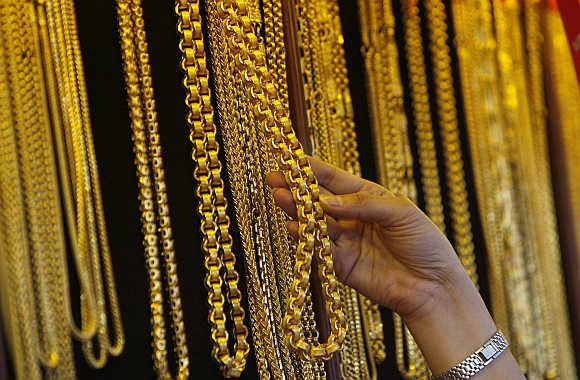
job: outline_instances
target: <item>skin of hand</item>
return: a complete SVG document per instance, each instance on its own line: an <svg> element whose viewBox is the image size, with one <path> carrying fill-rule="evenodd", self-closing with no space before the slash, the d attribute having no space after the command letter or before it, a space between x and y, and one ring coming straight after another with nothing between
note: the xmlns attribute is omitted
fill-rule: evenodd
<svg viewBox="0 0 580 380"><path fill-rule="evenodd" d="M477 290L469 279L448 240L420 209L405 197L397 196L378 184L357 177L315 158L309 159L320 186L320 200L327 217L336 274L340 280L376 302L398 313L407 324L428 361L433 373L440 373L460 362L473 352L497 330L490 315ZM276 172L267 175L267 184L272 187L275 201L291 218L287 226L290 234L297 238L296 206L282 173ZM522 374L509 351L498 358L485 370L482 379L523 379ZM447 351L440 348L447 343L454 348Z"/></svg>

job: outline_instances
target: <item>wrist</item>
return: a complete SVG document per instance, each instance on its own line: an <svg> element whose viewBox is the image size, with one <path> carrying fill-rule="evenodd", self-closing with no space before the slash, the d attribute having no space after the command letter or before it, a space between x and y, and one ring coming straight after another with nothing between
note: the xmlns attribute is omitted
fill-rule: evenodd
<svg viewBox="0 0 580 380"><path fill-rule="evenodd" d="M435 289L423 306L410 315L402 316L422 351L433 373L437 374L443 372L463 360L477 349L497 331L495 324L476 288L462 268L458 265L458 269L454 269L447 280Z"/></svg>

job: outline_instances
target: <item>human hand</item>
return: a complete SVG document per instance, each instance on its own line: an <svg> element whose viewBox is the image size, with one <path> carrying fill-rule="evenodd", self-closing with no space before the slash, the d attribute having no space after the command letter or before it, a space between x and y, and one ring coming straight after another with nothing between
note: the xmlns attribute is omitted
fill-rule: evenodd
<svg viewBox="0 0 580 380"><path fill-rule="evenodd" d="M321 188L321 204L327 215L336 273L340 280L375 301L393 310L405 318L411 318L425 310L438 292L450 284L454 275L463 270L449 242L434 224L409 199L393 194L382 186L355 176L315 158L311 158L310 162ZM282 173L271 173L267 178L267 182L274 190L273 194L277 203L292 219L296 218L296 207ZM288 229L291 235L297 237L298 223L293 220L288 223Z"/></svg>

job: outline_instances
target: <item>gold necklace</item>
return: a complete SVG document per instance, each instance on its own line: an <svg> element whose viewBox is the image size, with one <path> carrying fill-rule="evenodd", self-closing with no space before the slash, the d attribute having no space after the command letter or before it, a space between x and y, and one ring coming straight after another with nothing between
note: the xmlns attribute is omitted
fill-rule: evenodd
<svg viewBox="0 0 580 380"><path fill-rule="evenodd" d="M73 6L69 0L3 3L2 23L4 28L3 35L12 35L4 50L9 62L7 72L14 122L13 142L5 152L9 163L16 151L19 179L13 175L5 177L16 187L7 194L19 198L5 211L15 215L26 215L26 219L14 228L6 228L7 244L15 244L16 252L7 261L31 280L12 282L9 291L29 309L28 316L20 307L9 311L12 324L16 322L13 347L29 369L24 378L36 378L41 364L47 375L67 379L75 377L71 335L81 341L87 362L97 369L105 364L108 354L120 355L124 341L109 251L88 113ZM77 326L72 316L62 212L66 216L71 248L81 291L81 327ZM115 340L111 346L108 331L109 315L113 325ZM99 353L93 354L91 339L96 336L99 341ZM15 314L19 318L29 318L29 322L14 321ZM17 239L14 234L20 228L21 237ZM64 201L64 208L60 203L60 196ZM23 36L22 30L30 31Z"/></svg>
<svg viewBox="0 0 580 380"><path fill-rule="evenodd" d="M580 118L575 110L580 108L580 91L575 79L575 74L565 33L560 16L557 11L549 7L545 7L543 13L543 33L545 40L543 47L546 86L550 100L548 114L557 115L558 125L550 125L550 128L559 128L562 136L560 141L563 147L565 160L565 170L572 209L573 220L579 220L580 212L580 172L573 163L580 161L580 150L575 142L580 138ZM563 339L557 339L559 366L560 378L574 378L576 374L570 343L568 314L564 311L557 312L553 311L554 324L558 330L555 334ZM562 288L561 274L556 273L547 275L549 279L553 276L554 285L548 285L548 289L554 288L560 292ZM554 296L553 300L558 303L556 310L564 305L560 302L564 298L556 299ZM577 231L580 224L576 223Z"/></svg>
<svg viewBox="0 0 580 380"><path fill-rule="evenodd" d="M30 374L35 377L41 364L48 374L64 378L74 378L74 370L71 343L65 319L61 318L66 312L63 281L64 277L60 271L64 265L64 246L62 226L60 219L55 169L49 128L48 109L44 96L43 77L34 3L7 2L2 5L3 34L7 37L6 49L9 82L13 111L15 146L21 179L23 212L26 216L26 231L24 237L29 248L29 255L25 258L25 252L20 251L20 258L15 261L16 267L25 273L30 268L32 282L31 287L23 288L17 283L7 289L24 304L31 307L30 312L38 315L37 326L34 318L28 321L11 321L21 326L20 331L24 340L22 345L25 365L31 364ZM14 344L19 345L21 337L15 336ZM22 327L31 328L31 332L23 331ZM19 277L23 273L14 273ZM20 290L27 293L16 293Z"/></svg>
<svg viewBox="0 0 580 380"><path fill-rule="evenodd" d="M135 159L139 186L139 195L147 270L149 274L150 288L153 359L158 378L164 379L171 378L169 366L167 362L167 344L164 309L163 276L167 282L168 292L178 371L177 378L184 379L189 378L189 362L178 278L166 187L161 146L160 145L156 111L145 31L140 0L117 0L117 9L125 78L131 118ZM161 266L166 270L162 275Z"/></svg>
<svg viewBox="0 0 580 380"><path fill-rule="evenodd" d="M544 78L542 60L543 41L541 11L545 6L536 1L525 1L524 6L524 13L527 51L528 75L530 87L532 110L532 120L533 124L532 135L534 144L537 171L530 177L534 183L533 188L537 192L533 205L537 208L535 220L537 227L535 236L541 249L538 253L540 266L542 270L544 284L540 284L542 315L542 321L546 334L545 338L547 362L547 367L544 374L547 378L559 376L563 378L570 378L575 375L574 362L571 352L571 344L567 305L565 299L565 290L561 265L561 258L552 187L551 172L549 161L548 143L546 119L547 114L544 92Z"/></svg>
<svg viewBox="0 0 580 380"><path fill-rule="evenodd" d="M124 338L108 242L96 160L89 117L88 104L73 6L70 0L50 0L46 2L39 2L37 8L44 61L47 73L45 78L52 110L52 120L55 137L63 197L65 201L65 212L82 294L81 310L83 328L78 328L70 315L72 334L83 342L83 351L89 364L95 368L104 367L108 354L116 356L123 352ZM91 338L96 332L99 343L99 352L94 355ZM109 340L108 316L109 312L115 339L112 345ZM75 192L73 197L70 188L70 176L67 169L69 165L74 168L72 186ZM76 201L76 227L72 203ZM67 284L65 295L69 293Z"/></svg>

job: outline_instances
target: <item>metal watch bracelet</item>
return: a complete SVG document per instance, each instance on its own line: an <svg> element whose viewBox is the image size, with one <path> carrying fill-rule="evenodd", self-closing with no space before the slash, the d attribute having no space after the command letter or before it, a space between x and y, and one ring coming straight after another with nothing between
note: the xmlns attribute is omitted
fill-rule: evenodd
<svg viewBox="0 0 580 380"><path fill-rule="evenodd" d="M432 380L448 380L469 379L476 375L498 357L508 348L509 344L500 330L498 331L476 351L460 363L447 371L439 375L433 377Z"/></svg>

